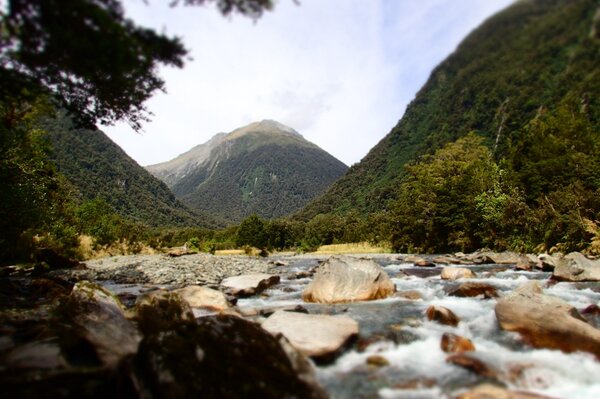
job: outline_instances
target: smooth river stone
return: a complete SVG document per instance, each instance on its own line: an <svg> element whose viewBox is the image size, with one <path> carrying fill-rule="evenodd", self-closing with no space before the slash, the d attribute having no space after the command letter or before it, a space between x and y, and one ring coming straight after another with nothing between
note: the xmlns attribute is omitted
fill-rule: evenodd
<svg viewBox="0 0 600 399"><path fill-rule="evenodd" d="M395 285L384 270L373 260L348 257L331 257L318 268L313 280L305 290L302 297L305 302L335 303L372 300L385 298L395 293Z"/></svg>
<svg viewBox="0 0 600 399"><path fill-rule="evenodd" d="M207 287L192 285L174 291L193 308L205 308L220 311L227 309L230 307L225 295L221 292Z"/></svg>
<svg viewBox="0 0 600 399"><path fill-rule="evenodd" d="M262 323L262 327L274 335L281 334L289 340L292 346L305 355L325 361L330 360L352 338L358 334L359 326L357 322L348 316L340 315L316 315L293 312L277 311Z"/></svg>

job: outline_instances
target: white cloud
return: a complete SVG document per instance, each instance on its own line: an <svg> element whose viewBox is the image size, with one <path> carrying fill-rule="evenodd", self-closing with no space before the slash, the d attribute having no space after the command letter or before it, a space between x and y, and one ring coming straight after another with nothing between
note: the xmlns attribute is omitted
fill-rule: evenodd
<svg viewBox="0 0 600 399"><path fill-rule="evenodd" d="M257 23L242 17L223 18L213 9L202 7L167 7L163 1L151 1L148 6L141 1L125 3L127 14L141 24L181 36L193 59L181 70L164 68L160 74L165 78L168 94L159 93L149 101L148 105L154 116L141 135L136 135L124 124L103 128L127 153L143 165L165 161L208 139L216 133L229 131L256 120L274 119L293 127L306 137L348 164L357 162L393 127L434 66L450 53L464 36L491 14L509 4L509 0L304 0L297 6L290 0L280 0L273 13L265 14Z"/></svg>

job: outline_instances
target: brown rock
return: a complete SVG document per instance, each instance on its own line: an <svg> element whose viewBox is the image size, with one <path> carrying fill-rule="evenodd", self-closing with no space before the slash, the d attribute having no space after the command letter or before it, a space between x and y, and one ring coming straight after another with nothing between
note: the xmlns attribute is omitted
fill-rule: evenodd
<svg viewBox="0 0 600 399"><path fill-rule="evenodd" d="M421 258L414 261L414 266L421 267L435 267L435 263L432 262L423 258Z"/></svg>
<svg viewBox="0 0 600 399"><path fill-rule="evenodd" d="M449 353L459 353L471 351L475 351L475 347L471 340L467 338L457 335L450 333L444 333L441 339L441 348L444 352Z"/></svg>
<svg viewBox="0 0 600 399"><path fill-rule="evenodd" d="M331 257L318 268L313 280L305 290L302 297L305 302L334 303L371 300L385 298L395 293L395 285L384 270L372 260L347 257Z"/></svg>
<svg viewBox="0 0 600 399"><path fill-rule="evenodd" d="M188 286L184 288L174 291L193 308L205 308L220 311L227 309L230 307L229 303L223 293L219 291L209 288L195 285L193 286Z"/></svg>
<svg viewBox="0 0 600 399"><path fill-rule="evenodd" d="M499 296L496 288L488 284L476 282L465 282L455 289L449 293L450 296L463 297L473 297L482 296L486 299L495 298Z"/></svg>
<svg viewBox="0 0 600 399"><path fill-rule="evenodd" d="M478 358L470 354L464 353L457 353L447 357L446 361L448 362L467 369L481 376L489 378L497 378L498 374L497 371L492 368Z"/></svg>
<svg viewBox="0 0 600 399"><path fill-rule="evenodd" d="M430 306L426 311L426 315L428 320L437 322L441 324L453 326L457 326L460 320L452 311L444 307L438 306Z"/></svg>
<svg viewBox="0 0 600 399"><path fill-rule="evenodd" d="M469 269L465 268L451 267L444 267L441 274L441 279L451 280L455 280L463 278L475 278L475 273Z"/></svg>
<svg viewBox="0 0 600 399"><path fill-rule="evenodd" d="M415 290L410 290L412 291L408 291L398 292L394 294L394 297L405 298L411 300L418 300L423 299L423 298L420 292Z"/></svg>
<svg viewBox="0 0 600 399"><path fill-rule="evenodd" d="M432 260L437 264L460 264L461 260L456 257L448 256L440 256L442 257L437 257Z"/></svg>
<svg viewBox="0 0 600 399"><path fill-rule="evenodd" d="M373 366L380 367L388 366L390 364L388 359L380 355L371 355L366 359L366 363Z"/></svg>
<svg viewBox="0 0 600 399"><path fill-rule="evenodd" d="M600 331L584 321L581 315L571 306L559 298L543 294L541 287L538 282L531 282L515 290L509 295L498 300L495 310L501 329L519 332L524 340L535 347L554 349L559 349L565 352L583 351L590 352L600 359Z"/></svg>

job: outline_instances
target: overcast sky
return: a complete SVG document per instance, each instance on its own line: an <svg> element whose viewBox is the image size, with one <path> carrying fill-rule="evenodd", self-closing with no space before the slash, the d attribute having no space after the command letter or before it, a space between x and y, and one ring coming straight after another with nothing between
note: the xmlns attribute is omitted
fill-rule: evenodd
<svg viewBox="0 0 600 399"><path fill-rule="evenodd" d="M513 0L301 0L298 6L291 0L279 0L274 10L255 22L239 15L224 19L213 7L167 7L167 0L125 0L126 14L140 24L181 37L192 58L183 69L163 68L160 72L166 83L167 93L158 93L146 104L154 115L141 134L136 134L125 124L101 128L142 166L169 160L220 132L228 132L257 120L274 119L291 127L348 165L358 162L397 122L434 67L452 52L464 37L488 17L510 4Z"/></svg>

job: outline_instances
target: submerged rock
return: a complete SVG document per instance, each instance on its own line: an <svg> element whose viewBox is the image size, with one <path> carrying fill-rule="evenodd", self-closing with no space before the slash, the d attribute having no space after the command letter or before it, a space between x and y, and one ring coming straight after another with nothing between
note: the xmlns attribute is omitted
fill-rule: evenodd
<svg viewBox="0 0 600 399"><path fill-rule="evenodd" d="M497 289L493 286L485 283L475 282L465 282L453 290L449 292L449 296L464 297L472 297L483 296L483 298L488 299L499 297Z"/></svg>
<svg viewBox="0 0 600 399"><path fill-rule="evenodd" d="M395 292L395 286L385 271L371 259L361 259L349 257L332 257L319 267L312 281L303 293L302 297L305 302L334 303L372 300L386 298Z"/></svg>
<svg viewBox="0 0 600 399"><path fill-rule="evenodd" d="M440 306L430 306L426 311L426 315L428 320L437 322L441 324L453 326L457 326L460 320L450 309Z"/></svg>
<svg viewBox="0 0 600 399"><path fill-rule="evenodd" d="M444 333L442 336L440 345L442 350L447 353L459 353L471 351L475 351L475 347L471 340L467 338L454 334L450 333Z"/></svg>
<svg viewBox="0 0 600 399"><path fill-rule="evenodd" d="M226 297L222 292L207 287L192 285L194 286L188 286L174 291L193 308L205 308L220 311L230 308L230 305Z"/></svg>
<svg viewBox="0 0 600 399"><path fill-rule="evenodd" d="M574 282L589 281L600 281L600 260L591 260L587 258L582 254L578 252L574 252L562 257L557 258L553 272L553 278L560 281L570 281Z"/></svg>
<svg viewBox="0 0 600 399"><path fill-rule="evenodd" d="M279 283L280 281L280 276L260 273L258 274L250 274L231 277L225 279L221 282L221 286L225 288L231 294L238 297L246 297L258 294L270 287Z"/></svg>
<svg viewBox="0 0 600 399"><path fill-rule="evenodd" d="M277 339L254 323L233 316L220 315L200 318L197 322L180 323L159 334L151 334L142 340L138 354L132 362L132 373L142 397L159 398L251 398L327 398L325 392L316 383L310 366L295 354L291 359L288 353L292 348L284 348Z"/></svg>
<svg viewBox="0 0 600 399"><path fill-rule="evenodd" d="M559 349L565 352L583 351L590 352L600 359L600 330L586 323L577 310L561 299L548 295L544 295L539 282L530 282L497 301L495 309L496 315L501 328L508 331L516 331L522 336L524 340L535 347L554 349Z"/></svg>
<svg viewBox="0 0 600 399"><path fill-rule="evenodd" d="M304 354L324 362L332 360L349 341L359 333L359 326L356 321L346 316L315 315L293 312L277 311L262 324L263 328L273 334L281 334L286 337L295 348Z"/></svg>
<svg viewBox="0 0 600 399"><path fill-rule="evenodd" d="M444 267L441 273L441 278L445 280L455 280L463 278L475 278L475 273L471 270L466 268L450 267Z"/></svg>

